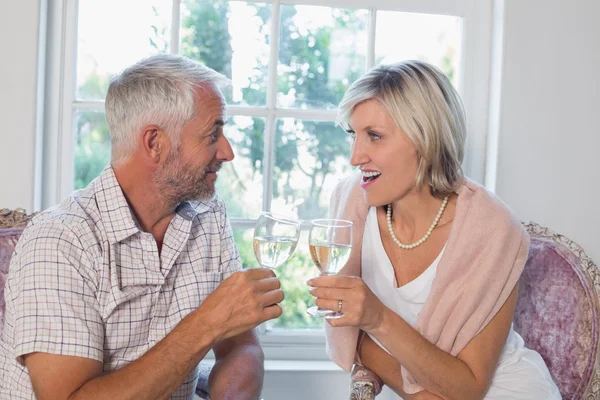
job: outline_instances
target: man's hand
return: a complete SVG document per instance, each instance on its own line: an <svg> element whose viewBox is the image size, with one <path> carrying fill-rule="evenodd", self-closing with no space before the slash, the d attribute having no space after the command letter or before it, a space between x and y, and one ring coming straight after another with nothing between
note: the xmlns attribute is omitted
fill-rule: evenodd
<svg viewBox="0 0 600 400"><path fill-rule="evenodd" d="M249 330L268 320L280 317L282 310L278 303L284 299L284 294L280 287L280 282L272 270L264 268L246 270L238 272L222 282L203 302L199 308L190 317L198 317L216 332L216 342L232 337Z"/></svg>

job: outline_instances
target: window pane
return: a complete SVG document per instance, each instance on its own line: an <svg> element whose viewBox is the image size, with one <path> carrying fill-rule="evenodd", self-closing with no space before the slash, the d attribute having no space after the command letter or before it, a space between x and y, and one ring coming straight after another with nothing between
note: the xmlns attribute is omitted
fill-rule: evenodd
<svg viewBox="0 0 600 400"><path fill-rule="evenodd" d="M328 109L335 109L348 86L365 71L367 43L367 10L351 10L314 6L303 6L283 5L281 9L281 27L277 87L277 105L281 107Z"/></svg>
<svg viewBox="0 0 600 400"><path fill-rule="evenodd" d="M277 121L275 144L275 165L273 173L273 200L271 208L273 212L291 215L297 215L299 219L306 220L327 216L330 196L335 185L350 169L349 158L351 141L349 135L342 129L331 122L323 122L292 119L282 119Z"/></svg>
<svg viewBox="0 0 600 400"><path fill-rule="evenodd" d="M243 269L256 268L260 267L254 254L252 240L253 242L253 229L237 228L234 225L233 229L234 239L239 252L241 258Z"/></svg>
<svg viewBox="0 0 600 400"><path fill-rule="evenodd" d="M404 60L415 59L425 61L438 67L449 77L455 87L458 87L458 68L460 57L460 46L462 38L462 21L460 17L426 14L421 14L385 11L377 11L375 55L375 64L387 64Z"/></svg>
<svg viewBox="0 0 600 400"><path fill-rule="evenodd" d="M303 231L296 250L288 262L276 269L277 276L280 280L285 296L284 302L280 303L283 310L282 315L277 319L267 323L267 330L294 329L313 329L323 327L323 319L310 317L305 310L314 304L314 297L309 294L309 288L306 284L307 280L318 275L318 271L311 260L308 248L308 231ZM254 268L259 267L252 249L253 229L233 228L234 236L242 261L244 268Z"/></svg>
<svg viewBox="0 0 600 400"><path fill-rule="evenodd" d="M140 59L157 52L168 52L170 37L170 28L172 0L79 0L77 68L77 98L84 100L104 100L108 86L109 78Z"/></svg>
<svg viewBox="0 0 600 400"><path fill-rule="evenodd" d="M110 160L110 153L111 149L109 131L105 119L104 113L97 111L77 111L76 116L75 139L76 143L75 152L75 180L74 185L75 189L80 189L85 187L95 178L99 175Z"/></svg>
<svg viewBox="0 0 600 400"><path fill-rule="evenodd" d="M211 1L183 0L182 7L181 54L201 62L230 78L232 82L232 87L224 90L228 104L266 105L266 88L268 68L271 15L271 5L262 3L251 3L239 1L210 0Z"/></svg>
<svg viewBox="0 0 600 400"><path fill-rule="evenodd" d="M224 164L217 180L217 189L227 206L229 218L255 218L259 215L262 208L262 197L263 187L262 183L263 169L264 137L265 119L240 116L236 116L231 118L225 129L225 135L232 145L235 156L233 161Z"/></svg>

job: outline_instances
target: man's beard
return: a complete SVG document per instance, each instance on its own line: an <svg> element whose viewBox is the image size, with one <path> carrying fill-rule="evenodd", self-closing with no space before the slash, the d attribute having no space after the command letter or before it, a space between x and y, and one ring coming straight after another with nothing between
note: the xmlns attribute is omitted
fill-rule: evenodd
<svg viewBox="0 0 600 400"><path fill-rule="evenodd" d="M171 206L175 206L184 201L197 200L206 200L212 198L215 193L214 186L205 181L205 176L208 171L216 172L220 169L222 162L216 162L208 166L200 173L182 163L179 149L176 150L169 153L162 168L154 172L153 176L153 180L159 192Z"/></svg>

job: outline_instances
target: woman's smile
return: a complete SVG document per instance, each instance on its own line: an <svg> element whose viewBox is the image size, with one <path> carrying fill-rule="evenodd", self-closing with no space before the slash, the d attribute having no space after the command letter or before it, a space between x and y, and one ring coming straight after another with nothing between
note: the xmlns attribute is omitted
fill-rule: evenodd
<svg viewBox="0 0 600 400"><path fill-rule="evenodd" d="M367 170L363 170L362 173L361 187L364 189L372 184L381 176L381 172Z"/></svg>

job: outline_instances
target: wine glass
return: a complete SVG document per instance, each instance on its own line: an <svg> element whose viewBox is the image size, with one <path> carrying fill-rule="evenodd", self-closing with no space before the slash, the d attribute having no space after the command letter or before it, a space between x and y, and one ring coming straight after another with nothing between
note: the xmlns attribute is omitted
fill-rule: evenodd
<svg viewBox="0 0 600 400"><path fill-rule="evenodd" d="M322 275L335 275L347 262L351 254L352 240L352 221L337 219L317 219L311 221L311 226L309 236L309 246L312 259L314 263ZM308 308L307 313L314 317L339 318L344 315L336 311L322 309L316 306Z"/></svg>
<svg viewBox="0 0 600 400"><path fill-rule="evenodd" d="M295 249L300 236L301 226L300 222L275 214L268 212L263 212L257 220L254 232L253 245L254 252L258 262L262 267L267 268L274 269L286 262L289 258Z"/></svg>

